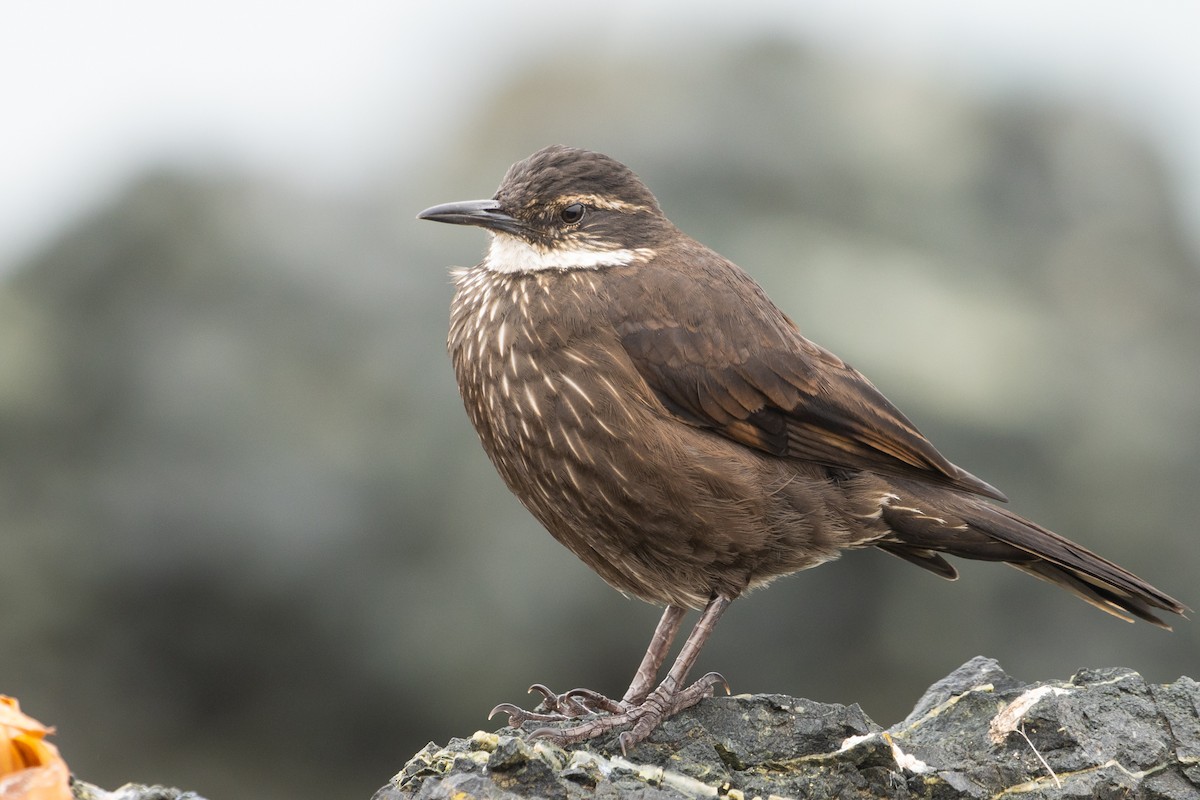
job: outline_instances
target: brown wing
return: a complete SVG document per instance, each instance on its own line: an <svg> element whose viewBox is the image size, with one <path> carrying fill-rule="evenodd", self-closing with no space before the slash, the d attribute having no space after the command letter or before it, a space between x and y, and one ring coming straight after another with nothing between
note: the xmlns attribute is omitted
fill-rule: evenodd
<svg viewBox="0 0 1200 800"><path fill-rule="evenodd" d="M696 283L681 275L667 276L665 291L652 292L643 283L638 312L616 320L620 341L637 369L666 409L686 423L712 430L732 440L777 456L804 459L839 468L863 469L918 478L1004 501L1000 491L949 462L865 377L831 353L808 341L745 274L730 264L734 272L720 271L716 294L706 285L703 295L694 290Z"/></svg>

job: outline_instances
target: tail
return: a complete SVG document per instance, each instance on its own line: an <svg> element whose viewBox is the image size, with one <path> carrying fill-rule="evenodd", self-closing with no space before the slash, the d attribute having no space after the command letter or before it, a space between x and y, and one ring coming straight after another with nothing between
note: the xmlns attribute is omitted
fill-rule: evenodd
<svg viewBox="0 0 1200 800"><path fill-rule="evenodd" d="M1100 609L1132 623L1134 616L1170 631L1170 626L1155 614L1156 609L1183 616L1190 609L1122 567L1049 530L979 499L939 489L907 487L897 489L882 508L881 519L890 527L894 537L877 542L876 546L950 580L957 577L957 571L940 554L946 554L975 560L1000 561L1067 590Z"/></svg>

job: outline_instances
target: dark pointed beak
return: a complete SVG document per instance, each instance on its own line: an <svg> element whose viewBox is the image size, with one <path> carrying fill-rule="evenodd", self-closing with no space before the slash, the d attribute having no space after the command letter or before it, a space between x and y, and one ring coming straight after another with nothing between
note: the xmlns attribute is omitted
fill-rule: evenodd
<svg viewBox="0 0 1200 800"><path fill-rule="evenodd" d="M417 218L454 224L471 225L512 234L519 234L526 228L520 221L505 213L496 200L482 200L447 203L426 209L418 214Z"/></svg>

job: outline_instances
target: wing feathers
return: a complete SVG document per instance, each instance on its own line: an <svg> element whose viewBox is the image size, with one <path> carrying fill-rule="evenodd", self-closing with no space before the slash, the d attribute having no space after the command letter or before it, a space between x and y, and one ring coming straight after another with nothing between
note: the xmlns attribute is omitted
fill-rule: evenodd
<svg viewBox="0 0 1200 800"><path fill-rule="evenodd" d="M694 363L705 337L679 328L640 328L627 323L621 342L633 363L663 406L686 423L708 428L742 444L776 455L813 460L835 467L869 469L901 475L922 475L935 482L1001 500L1004 496L989 485L951 464L861 375L847 366L820 362L825 370L836 370L832 380L814 374L806 347L755 353L739 364L726 364L715 354L708 363Z"/></svg>

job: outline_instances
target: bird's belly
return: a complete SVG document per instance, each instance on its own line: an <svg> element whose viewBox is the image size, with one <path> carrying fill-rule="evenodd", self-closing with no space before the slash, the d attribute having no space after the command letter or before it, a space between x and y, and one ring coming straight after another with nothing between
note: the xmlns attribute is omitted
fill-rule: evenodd
<svg viewBox="0 0 1200 800"><path fill-rule="evenodd" d="M484 447L510 489L557 539L617 589L651 602L700 607L715 591L733 598L750 587L837 556L838 536L820 497L806 495L805 486L821 484L789 465L672 419L652 397L632 367L606 355L604 348L525 349L518 341L505 350L455 360L463 399Z"/></svg>

